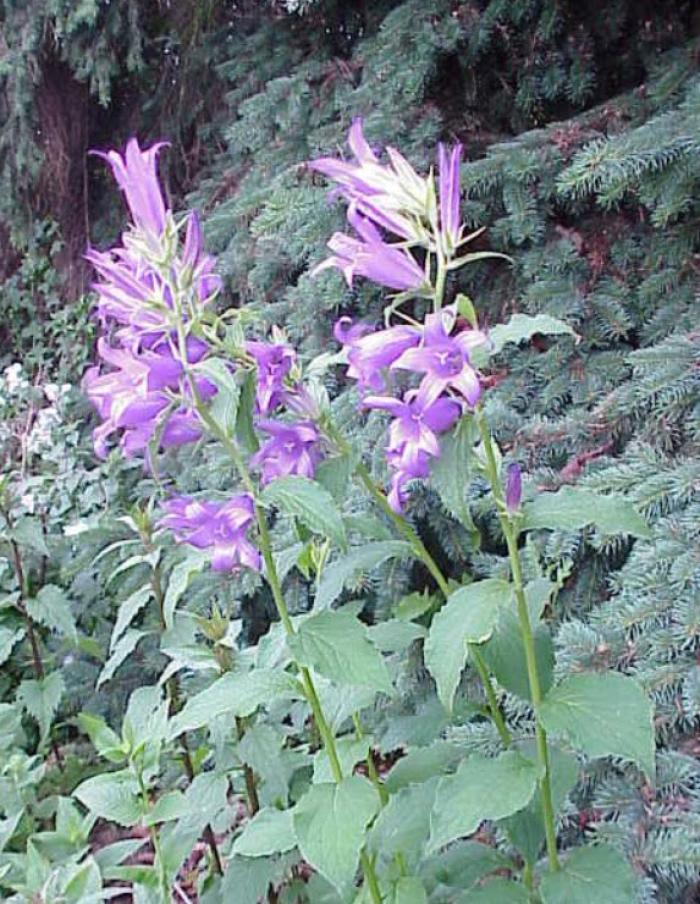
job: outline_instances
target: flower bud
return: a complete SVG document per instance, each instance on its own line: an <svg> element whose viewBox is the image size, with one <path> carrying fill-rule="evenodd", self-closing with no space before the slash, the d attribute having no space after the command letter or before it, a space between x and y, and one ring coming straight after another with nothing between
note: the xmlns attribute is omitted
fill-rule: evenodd
<svg viewBox="0 0 700 904"><path fill-rule="evenodd" d="M510 514L516 512L520 505L522 493L522 483L520 466L514 462L508 465L506 473L505 500L507 509Z"/></svg>

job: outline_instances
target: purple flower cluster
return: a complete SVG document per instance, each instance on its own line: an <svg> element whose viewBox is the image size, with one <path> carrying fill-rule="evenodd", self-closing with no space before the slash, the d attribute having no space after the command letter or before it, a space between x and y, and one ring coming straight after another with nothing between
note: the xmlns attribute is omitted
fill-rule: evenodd
<svg viewBox="0 0 700 904"><path fill-rule="evenodd" d="M469 329L453 332L456 322L455 309L448 307L427 317L424 326L397 326L370 332L362 325L350 326L346 317L336 324L335 335L346 347L349 366L347 374L357 380L360 391L385 391L392 371L405 371L420 375L419 387L406 391L400 399L388 394L365 395L362 402L364 408L388 411L393 418L389 431L387 459L393 473L389 501L395 511L401 511L406 498L406 486L411 479L428 477L430 459L440 455L438 436L451 428L466 408L474 408L480 396L481 390L478 374L470 362L470 352L488 340L480 331Z"/></svg>
<svg viewBox="0 0 700 904"><path fill-rule="evenodd" d="M240 494L224 502L199 501L183 496L173 498L164 504L167 514L160 520L160 525L173 531L177 540L199 549L208 549L212 551L212 567L218 571L230 571L245 566L254 570L261 570L260 553L247 538L246 532L254 519L254 503L250 494Z"/></svg>
<svg viewBox="0 0 700 904"><path fill-rule="evenodd" d="M439 242L441 254L447 259L453 255L461 241L459 169L462 149L458 143L449 152L443 145L439 145L439 213L436 204L433 179L419 176L404 157L394 148L386 148L390 163L383 165L362 134L362 119L354 119L349 134L348 142L356 163L325 157L310 161L310 167L331 179L338 185L332 197L340 194L349 202L347 220L357 235L335 233L327 244L333 254L315 268L314 273L333 267L340 269L350 286L355 276L362 276L396 291L426 293L430 287L425 269L406 246L419 245L429 251L435 250L435 242ZM390 244L383 239L382 231L398 237L400 244Z"/></svg>
<svg viewBox="0 0 700 904"><path fill-rule="evenodd" d="M102 155L110 164L117 181L123 191L132 216L133 228L122 236L122 244L104 252L91 248L86 255L99 276L93 287L98 295L97 314L104 329L111 333L112 343L103 337L97 346L100 363L86 372L83 387L104 421L94 432L95 452L105 458L111 434L122 432L120 445L127 457L144 452L155 438L163 450L198 440L202 429L194 412L184 365L196 364L207 352L206 344L190 336L183 351L179 346L172 293L179 290L195 308L208 304L220 287L220 278L213 273L213 259L203 252L202 233L196 213L189 214L182 254L167 255L168 242L177 237L171 213L166 207L157 177L156 162L161 143L142 151L134 138L128 143L124 157L114 150ZM217 390L208 380L197 378L196 388L201 398L209 399Z"/></svg>

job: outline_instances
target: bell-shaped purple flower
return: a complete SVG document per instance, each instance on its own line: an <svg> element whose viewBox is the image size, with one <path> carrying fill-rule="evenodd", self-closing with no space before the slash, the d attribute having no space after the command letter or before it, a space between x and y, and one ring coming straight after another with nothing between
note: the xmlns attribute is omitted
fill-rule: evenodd
<svg viewBox="0 0 700 904"><path fill-rule="evenodd" d="M254 503L250 494L240 494L222 503L197 500L183 496L170 499L163 505L167 513L159 522L159 526L172 530L178 542L184 542L198 549L211 550L212 554L211 565L216 571L234 571L243 566L259 571L261 566L260 553L246 537L246 531L254 519Z"/></svg>
<svg viewBox="0 0 700 904"><path fill-rule="evenodd" d="M520 466L515 462L511 462L506 469L505 500L507 510L510 514L514 514L518 509L520 505L522 494L522 479Z"/></svg>
<svg viewBox="0 0 700 904"><path fill-rule="evenodd" d="M314 269L312 275L332 267L340 269L350 287L355 276L362 276L379 284L398 291L415 291L421 289L426 283L425 273L414 257L406 250L384 242L378 230L367 217L362 215L356 207L352 205L348 210L348 219L361 238L352 237L343 233L335 233L327 244L333 254Z"/></svg>
<svg viewBox="0 0 700 904"><path fill-rule="evenodd" d="M421 344L404 352L391 366L397 369L404 369L425 374L421 383L421 390L429 400L436 399L448 389L454 390L466 400L471 407L475 406L481 394L481 388L477 371L470 365L470 351L486 342L484 335L478 330L465 329L453 336L449 335L455 323L455 313L450 307L426 317Z"/></svg>
<svg viewBox="0 0 700 904"><path fill-rule="evenodd" d="M460 167L462 148L461 144L457 144L448 152L444 145L440 144L438 149L439 165L440 232L444 248L450 256L459 244L461 232L460 213Z"/></svg>
<svg viewBox="0 0 700 904"><path fill-rule="evenodd" d="M419 176L404 157L395 148L387 148L390 165L382 165L364 137L361 118L356 118L353 122L347 139L357 163L349 162L329 157L319 158L310 162L309 166L337 183L339 192L350 202L359 202L371 205L363 210L364 215L371 217L379 225L408 239L414 230L408 217L426 217L430 198L429 181Z"/></svg>
<svg viewBox="0 0 700 904"><path fill-rule="evenodd" d="M295 475L313 478L316 467L321 457L320 448L320 433L313 422L300 422L293 424L286 424L274 421L260 421L257 426L270 436L251 459L250 463L253 468L261 471L262 484L267 484L279 477Z"/></svg>
<svg viewBox="0 0 700 904"><path fill-rule="evenodd" d="M144 232L159 236L163 233L166 221L166 208L158 180L156 163L159 150L167 143L160 142L144 150L140 149L137 138L131 138L127 144L124 156L113 150L106 152L94 152L108 161L116 179L125 196L135 225Z"/></svg>
<svg viewBox="0 0 700 904"><path fill-rule="evenodd" d="M370 389L381 391L385 386L383 372L408 349L419 344L421 337L420 328L407 325L394 326L384 330L373 331L370 326L363 324L352 325L350 318L344 317L337 321L334 328L334 337L346 347L348 364L347 375L352 378L357 379L361 390Z"/></svg>
<svg viewBox="0 0 700 904"><path fill-rule="evenodd" d="M394 416L389 429L389 442L387 446L387 460L394 473L389 501L396 511L401 510L405 484L410 480L427 476L429 459L440 456L438 435L448 430L456 423L462 412L462 406L453 399L444 396L436 399L430 399L422 390L412 390L406 393L403 400L382 396L369 396L362 402L365 408L384 410Z"/></svg>
<svg viewBox="0 0 700 904"><path fill-rule="evenodd" d="M270 414L280 403L284 394L284 383L296 359L295 353L291 346L281 343L269 343L258 341L247 341L245 347L247 352L255 360L257 368L256 399L256 405L257 413L264 416Z"/></svg>

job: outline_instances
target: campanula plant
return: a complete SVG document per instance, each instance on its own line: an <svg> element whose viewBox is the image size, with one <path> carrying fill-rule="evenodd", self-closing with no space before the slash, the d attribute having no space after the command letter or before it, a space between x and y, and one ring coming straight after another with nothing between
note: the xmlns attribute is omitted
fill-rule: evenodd
<svg viewBox="0 0 700 904"><path fill-rule="evenodd" d="M148 693L155 734L113 736L123 768L98 780L120 790L127 815L122 824L147 826L155 861L131 880L163 901L170 900L182 862L200 834L209 842L211 871L200 883L207 900L234 900L237 884L256 873L260 896L282 892L305 900L413 904L431 901L540 902L633 900L636 879L629 863L606 844L568 848L560 816L588 761L607 755L636 764L642 781L654 781L652 706L632 677L602 671L559 677L547 618L564 575L538 560L535 539L541 531L590 527L605 535L647 536L646 524L626 500L572 488L538 494L499 446L489 424L488 373L492 357L538 332L572 337L573 330L552 318L518 317L487 332L470 299L449 297L448 275L472 261L500 255L467 251L472 238L461 218L460 146L438 148L437 174L420 175L397 149L387 148L386 159L366 141L359 118L350 129L351 160L322 157L309 165L333 183L331 201L346 203L349 231L329 237L330 256L315 268L316 275L337 267L349 285L366 278L393 292L381 327L340 317L334 332L338 352L310 362L302 360L278 328L266 339L245 309L217 313L218 280L194 213L179 221L165 203L155 170L160 144L143 151L133 138L124 154L104 154L125 196L133 220L114 250L88 252L98 274L99 362L83 383L102 421L95 431L95 452L104 456L114 443L159 476L159 521L140 530L150 551L176 544L181 556L160 593L164 651L187 623L186 596L192 575L208 565L240 588L252 576L265 582L279 619L253 649L239 652L218 612L201 629L210 645L199 659L171 650L163 704L158 687ZM434 477L437 464L454 472L451 493L464 498L469 480L478 479L498 529L497 545L506 554L499 577L454 576L446 555L431 553L408 516L417 483L447 491ZM438 738L431 746L385 750L373 732L376 714L399 693L401 655L419 655L434 681L446 735L464 718L484 724L489 740L479 752ZM352 578L393 558L414 559L425 577L398 617L370 626L358 617L363 605L341 600ZM384 471L375 478L370 453L338 424L322 378L330 365L356 386L358 415L385 419ZM179 491L177 461L168 451L181 447L226 461L227 487L216 495ZM195 737L207 770L187 769L189 788L175 800L159 786L159 756L171 744L189 751ZM381 533L360 544L350 510L355 486L375 505ZM243 763L247 811L214 837L227 806L227 785L237 763ZM309 582L309 611L292 611L286 587L294 568ZM216 800L197 822L189 823L188 802L205 780ZM210 680L184 700L172 676L207 671ZM74 794L91 812L107 817L90 778ZM463 671L477 674L485 702L463 699ZM105 734L92 733L105 756ZM281 547L285 529L296 543Z"/></svg>

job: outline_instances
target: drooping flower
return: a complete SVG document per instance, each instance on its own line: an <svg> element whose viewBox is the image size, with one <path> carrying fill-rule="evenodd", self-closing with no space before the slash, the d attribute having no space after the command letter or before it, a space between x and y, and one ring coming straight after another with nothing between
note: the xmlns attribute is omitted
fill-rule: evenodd
<svg viewBox="0 0 700 904"><path fill-rule="evenodd" d="M290 371L296 359L295 352L289 345L282 343L269 343L251 340L245 343L246 350L253 358L257 364L256 406L258 414L265 416L269 414L279 405L284 393L284 382Z"/></svg>
<svg viewBox="0 0 700 904"><path fill-rule="evenodd" d="M309 166L337 183L339 192L349 201L370 202L383 218L401 217L401 226L396 222L390 229L400 235L404 234L403 229L410 228L410 221L405 217L427 218L431 192L429 180L419 176L404 157L395 148L387 147L390 165L382 165L364 137L361 118L355 118L349 131L348 142L357 162L353 163L330 157L319 158L310 162ZM372 217L370 210L366 209L365 214Z"/></svg>
<svg viewBox="0 0 700 904"><path fill-rule="evenodd" d="M262 483L266 484L282 476L297 475L313 478L316 467L321 457L320 448L320 435L316 425L309 421L292 424L286 424L274 421L260 421L257 426L270 436L250 461L252 467L261 471Z"/></svg>
<svg viewBox="0 0 700 904"><path fill-rule="evenodd" d="M439 193L440 215L440 232L444 248L451 257L459 243L461 230L460 215L460 167L462 148L461 144L455 145L449 153L442 143L438 148L439 162Z"/></svg>
<svg viewBox="0 0 700 904"><path fill-rule="evenodd" d="M379 284L398 291L418 290L426 284L426 278L423 268L407 250L384 242L380 233L374 224L358 210L357 206L351 205L348 210L348 220L357 232L360 238L336 232L327 243L333 254L312 270L312 276L333 266L341 270L350 287L355 276L363 276Z"/></svg>
<svg viewBox="0 0 700 904"><path fill-rule="evenodd" d="M166 207L158 180L156 163L159 150L168 143L161 141L142 151L135 137L128 142L123 156L113 149L107 152L97 151L93 152L107 160L120 187L124 193L135 224L139 229L159 237L164 231L166 222Z"/></svg>
<svg viewBox="0 0 700 904"><path fill-rule="evenodd" d="M199 419L187 403L187 387L183 380L184 370L182 363L174 354L168 342L162 342L154 348L136 352L129 349L110 346L104 338L98 341L98 355L108 367L104 372L99 366L89 368L83 380L83 388L97 410L103 422L92 434L98 457L106 457L108 449L107 441L113 433L123 431L120 445L126 455L130 457L146 449L153 438L158 437L159 447L165 449L196 441L202 434ZM216 387L202 376L194 382L201 398L210 399L216 392ZM187 347L188 363L193 363L201 357L202 351L197 340L192 340Z"/></svg>
<svg viewBox="0 0 700 904"><path fill-rule="evenodd" d="M487 342L486 337L478 330L466 329L450 336L456 318L454 309L446 308L426 317L421 345L407 350L392 364L392 368L409 370L424 374L420 388L431 401L437 398L448 389L452 389L461 395L471 407L475 406L481 394L481 388L478 375L470 362L470 352Z"/></svg>
<svg viewBox="0 0 700 904"><path fill-rule="evenodd" d="M520 505L522 494L522 481L521 470L517 462L511 462L506 469L505 500L507 510L510 514L514 514L518 509Z"/></svg>
<svg viewBox="0 0 700 904"><path fill-rule="evenodd" d="M185 496L176 497L163 504L167 513L159 522L159 526L172 530L178 542L184 542L196 548L211 550L212 554L211 564L215 571L234 571L243 566L259 571L261 566L260 553L247 537L246 532L254 519L254 503L250 494L238 494L225 502L201 501Z"/></svg>
<svg viewBox="0 0 700 904"><path fill-rule="evenodd" d="M389 429L389 441L387 447L387 461L394 472L389 500L394 510L401 511L405 495L405 484L410 480L428 476L429 458L440 457L438 435L448 430L456 423L462 412L462 406L453 399L443 396L433 400L420 389L407 391L402 400L386 396L369 396L362 401L365 408L384 410L394 416Z"/></svg>
<svg viewBox="0 0 700 904"><path fill-rule="evenodd" d="M407 325L394 326L384 330L373 331L368 324L353 324L349 317L343 317L334 326L334 337L346 347L348 364L347 375L352 378L357 379L361 390L369 388L379 391L385 388L385 381L382 372L401 356L403 352L419 343L421 336L420 328Z"/></svg>

